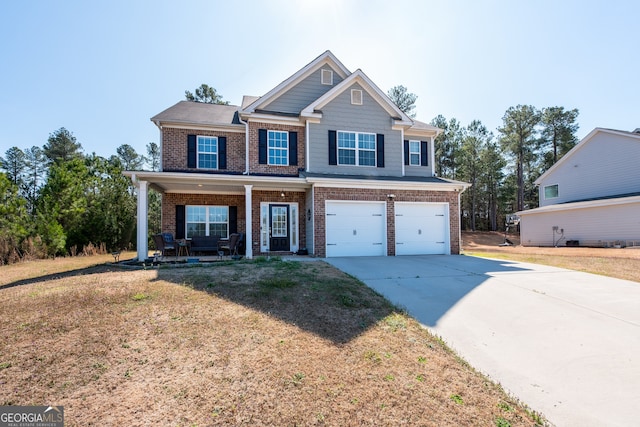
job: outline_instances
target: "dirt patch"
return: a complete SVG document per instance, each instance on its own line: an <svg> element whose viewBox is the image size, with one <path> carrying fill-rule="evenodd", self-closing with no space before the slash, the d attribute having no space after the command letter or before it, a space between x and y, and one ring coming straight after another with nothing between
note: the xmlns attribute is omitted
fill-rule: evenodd
<svg viewBox="0 0 640 427"><path fill-rule="evenodd" d="M0 297L4 303L0 316L0 405L63 404L68 426L113 425L258 425L418 425L431 426L454 425L533 425L537 416L504 394L502 390L472 369L412 319L402 313L369 288L323 262L295 263L265 260L196 267L122 271L104 265L66 275L56 267L38 264L44 275L20 274L10 266L0 267Z"/></svg>

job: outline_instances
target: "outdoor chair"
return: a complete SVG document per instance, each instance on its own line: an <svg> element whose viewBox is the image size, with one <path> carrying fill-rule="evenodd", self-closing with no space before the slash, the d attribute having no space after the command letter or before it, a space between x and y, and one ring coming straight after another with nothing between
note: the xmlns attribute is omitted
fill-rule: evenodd
<svg viewBox="0 0 640 427"><path fill-rule="evenodd" d="M171 241L167 242L167 238L166 240L165 235L170 233L166 233L164 234L159 234L153 235L154 242L156 249L160 252L162 256L166 256L168 252L173 252L177 254L177 246L174 240L172 235L171 237Z"/></svg>
<svg viewBox="0 0 640 427"><path fill-rule="evenodd" d="M235 258L239 257L238 252L238 245L240 241L240 234L236 233L230 235L229 240L223 240L219 241L218 246L218 250L221 255L227 252L231 256Z"/></svg>

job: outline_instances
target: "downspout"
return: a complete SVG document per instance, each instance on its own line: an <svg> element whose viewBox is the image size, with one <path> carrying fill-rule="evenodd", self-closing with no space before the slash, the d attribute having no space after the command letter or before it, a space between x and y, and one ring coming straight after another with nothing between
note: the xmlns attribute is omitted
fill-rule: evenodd
<svg viewBox="0 0 640 427"><path fill-rule="evenodd" d="M241 123L245 125L245 170L242 175L249 175L249 170L250 166L249 159L249 129L248 122L242 120L240 114L238 114L238 119Z"/></svg>
<svg viewBox="0 0 640 427"><path fill-rule="evenodd" d="M310 156L309 149L310 151L309 144L309 122L308 119L305 123L305 168L306 172L309 172L310 168Z"/></svg>

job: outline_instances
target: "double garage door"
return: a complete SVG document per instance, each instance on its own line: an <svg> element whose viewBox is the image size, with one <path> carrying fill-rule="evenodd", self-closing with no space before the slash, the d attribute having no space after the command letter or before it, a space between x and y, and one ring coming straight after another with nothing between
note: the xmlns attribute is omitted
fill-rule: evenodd
<svg viewBox="0 0 640 427"><path fill-rule="evenodd" d="M326 201L326 257L359 256L385 256L387 252L387 221L386 202ZM450 254L449 233L448 203L422 203L396 202L395 207L395 215L396 255L441 254Z"/></svg>

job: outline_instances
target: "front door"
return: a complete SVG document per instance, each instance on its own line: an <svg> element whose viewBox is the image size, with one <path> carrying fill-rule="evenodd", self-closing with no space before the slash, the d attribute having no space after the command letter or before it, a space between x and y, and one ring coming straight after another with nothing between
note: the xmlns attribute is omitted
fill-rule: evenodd
<svg viewBox="0 0 640 427"><path fill-rule="evenodd" d="M270 244L269 250L274 252L283 251L290 251L289 222L289 205L282 205L272 204L269 205L270 217L270 231L271 229L269 245Z"/></svg>

